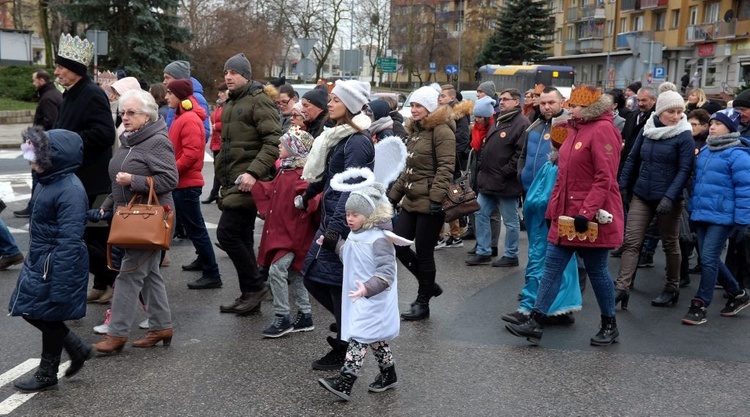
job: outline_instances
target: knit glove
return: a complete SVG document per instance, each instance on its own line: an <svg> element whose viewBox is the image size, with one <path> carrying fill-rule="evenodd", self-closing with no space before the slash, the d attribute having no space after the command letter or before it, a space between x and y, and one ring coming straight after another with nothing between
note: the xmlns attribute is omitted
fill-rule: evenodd
<svg viewBox="0 0 750 417"><path fill-rule="evenodd" d="M308 200L301 195L297 195L294 199L294 206L298 209L303 210L307 210L308 204Z"/></svg>
<svg viewBox="0 0 750 417"><path fill-rule="evenodd" d="M323 240L322 247L327 250L335 253L337 244L341 235L336 231L331 229L327 229L323 235Z"/></svg>
<svg viewBox="0 0 750 417"><path fill-rule="evenodd" d="M102 220L107 220L111 219L113 215L112 211L104 211L104 214L101 214L101 209L91 209L87 211L87 220L96 223Z"/></svg>
<svg viewBox="0 0 750 417"><path fill-rule="evenodd" d="M669 214L672 211L673 207L673 201L667 197L663 197L657 207L656 210L657 213L663 215Z"/></svg>
<svg viewBox="0 0 750 417"><path fill-rule="evenodd" d="M588 228L588 220L585 216L581 215L577 215L574 219L574 227L577 233L583 233L587 232Z"/></svg>
<svg viewBox="0 0 750 417"><path fill-rule="evenodd" d="M429 207L430 211L430 215L439 215L443 214L443 209L441 204L431 201Z"/></svg>
<svg viewBox="0 0 750 417"><path fill-rule="evenodd" d="M741 243L747 234L748 230L748 225L735 224L729 235L729 239L733 239L737 243Z"/></svg>

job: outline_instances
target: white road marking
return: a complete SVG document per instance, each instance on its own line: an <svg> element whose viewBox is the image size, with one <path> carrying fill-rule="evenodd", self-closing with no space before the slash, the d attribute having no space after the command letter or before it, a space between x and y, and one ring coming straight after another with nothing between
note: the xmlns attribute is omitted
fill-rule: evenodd
<svg viewBox="0 0 750 417"><path fill-rule="evenodd" d="M7 415L14 411L17 408L38 394L38 392L30 393L26 393L16 392L0 403L0 415ZM62 378L66 369L70 366L70 361L68 361L59 365L58 379ZM32 369L38 365L40 359L29 359L21 365L24 365L30 362L32 363ZM17 367L13 369L19 368ZM29 372L27 371L23 373Z"/></svg>
<svg viewBox="0 0 750 417"><path fill-rule="evenodd" d="M0 150L0 159L15 159L19 157L23 154L23 152L19 150L18 151L10 150ZM19 143L19 148L20 146L20 141Z"/></svg>
<svg viewBox="0 0 750 417"><path fill-rule="evenodd" d="M209 162L213 162L214 160L212 153L213 152L207 151L206 150L204 157L204 163Z"/></svg>
<svg viewBox="0 0 750 417"><path fill-rule="evenodd" d="M35 359L31 358L33 359L29 359L10 370L0 375L0 386L3 386L14 380L20 376L35 368L39 363L39 359Z"/></svg>
<svg viewBox="0 0 750 417"><path fill-rule="evenodd" d="M204 223L206 227L206 229L210 229L214 230L217 229L218 225L219 224L207 222L204 221Z"/></svg>

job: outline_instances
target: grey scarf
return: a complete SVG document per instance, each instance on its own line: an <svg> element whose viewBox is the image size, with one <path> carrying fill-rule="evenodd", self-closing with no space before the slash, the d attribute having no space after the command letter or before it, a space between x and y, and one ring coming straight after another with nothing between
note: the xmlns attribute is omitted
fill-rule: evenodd
<svg viewBox="0 0 750 417"><path fill-rule="evenodd" d="M706 141L709 151L717 151L725 149L742 145L741 141L739 140L740 134L739 132L735 132L727 134L716 136L708 136Z"/></svg>

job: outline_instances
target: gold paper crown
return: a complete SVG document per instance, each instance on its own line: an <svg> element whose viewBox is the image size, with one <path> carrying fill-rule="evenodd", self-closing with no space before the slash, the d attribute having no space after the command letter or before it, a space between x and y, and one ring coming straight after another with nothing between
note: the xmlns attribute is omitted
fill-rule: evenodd
<svg viewBox="0 0 750 417"><path fill-rule="evenodd" d="M82 40L77 36L74 37L69 34L61 34L59 43L58 54L60 57L77 62L85 66L89 66L94 57L94 43L90 42L87 40Z"/></svg>
<svg viewBox="0 0 750 417"><path fill-rule="evenodd" d="M535 94L541 95L546 87L544 84L535 84L534 91Z"/></svg>
<svg viewBox="0 0 750 417"><path fill-rule="evenodd" d="M565 127L559 126L553 126L550 132L550 136L553 143L557 145L556 147L559 148L566 139L568 135L568 131Z"/></svg>
<svg viewBox="0 0 750 417"><path fill-rule="evenodd" d="M601 96L601 89L593 86L587 85L583 85L572 90L570 98L568 101L568 104L578 106L589 106L598 101Z"/></svg>

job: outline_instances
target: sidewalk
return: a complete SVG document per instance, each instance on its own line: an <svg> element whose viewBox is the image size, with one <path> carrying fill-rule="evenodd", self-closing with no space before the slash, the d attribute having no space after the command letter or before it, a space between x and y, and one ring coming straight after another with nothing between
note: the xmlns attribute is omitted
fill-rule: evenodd
<svg viewBox="0 0 750 417"><path fill-rule="evenodd" d="M16 150L20 149L21 139L21 132L25 129L31 125L28 124L4 124L0 126L0 149L12 149Z"/></svg>

